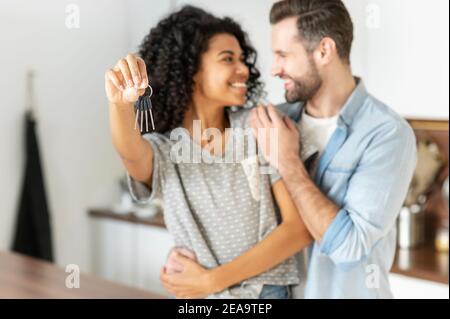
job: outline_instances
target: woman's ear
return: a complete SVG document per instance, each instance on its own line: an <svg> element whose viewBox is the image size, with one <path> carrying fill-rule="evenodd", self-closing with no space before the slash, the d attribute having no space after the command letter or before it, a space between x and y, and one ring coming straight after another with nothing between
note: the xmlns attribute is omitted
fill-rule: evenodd
<svg viewBox="0 0 450 319"><path fill-rule="evenodd" d="M199 86L202 84L203 73L201 69L199 69L195 75L194 74L193 79L194 87Z"/></svg>
<svg viewBox="0 0 450 319"><path fill-rule="evenodd" d="M195 85L200 82L198 81L199 73L200 72L198 72L193 76L192 80L193 79L194 86Z"/></svg>

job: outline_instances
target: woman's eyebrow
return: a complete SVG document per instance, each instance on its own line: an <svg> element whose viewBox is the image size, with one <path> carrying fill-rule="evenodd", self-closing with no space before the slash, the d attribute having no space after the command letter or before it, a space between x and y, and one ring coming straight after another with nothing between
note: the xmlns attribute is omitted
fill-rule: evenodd
<svg viewBox="0 0 450 319"><path fill-rule="evenodd" d="M234 56L235 54L235 52L230 50L225 50L221 52L217 55L219 56L227 54ZM245 57L244 53L243 52L240 56L240 58L244 59Z"/></svg>
<svg viewBox="0 0 450 319"><path fill-rule="evenodd" d="M229 50L225 50L223 51L222 51L218 54L220 55L227 54L234 55L235 53L233 51Z"/></svg>

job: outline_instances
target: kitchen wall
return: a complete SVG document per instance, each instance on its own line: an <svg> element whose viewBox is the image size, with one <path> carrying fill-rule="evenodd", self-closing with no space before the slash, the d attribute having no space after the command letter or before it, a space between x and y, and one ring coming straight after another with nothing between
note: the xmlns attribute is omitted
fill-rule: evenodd
<svg viewBox="0 0 450 319"><path fill-rule="evenodd" d="M214 6L210 6L211 0L176 0L176 6L180 7L185 4L191 4L205 8L220 16L229 16L236 20L243 25L244 30L248 33L251 41L257 50L260 70L265 83L269 101L276 103L284 102L284 90L282 81L271 76L271 65L272 61L271 46L271 27L269 21L269 12L274 0L231 0L224 2L214 2ZM363 70L365 55L365 38L363 37L361 28L357 28L356 33L357 35L355 40L352 61L356 74L361 74ZM357 25L362 25L365 19L364 10L364 1L358 0L345 1Z"/></svg>
<svg viewBox="0 0 450 319"><path fill-rule="evenodd" d="M351 14L355 27L355 39L351 58L354 74L362 76L367 86L372 93L404 116L418 118L448 119L449 91L449 43L449 2L444 0L343 0ZM188 3L201 6L221 15L229 15L241 22L249 34L260 55L260 66L266 82L270 100L276 103L283 101L283 89L278 80L270 77L270 27L267 15L274 0L232 0L221 2L214 2L214 6L210 6L211 0L177 0L177 5Z"/></svg>
<svg viewBox="0 0 450 319"><path fill-rule="evenodd" d="M103 85L104 70L114 64L118 58L130 51L134 51L151 26L172 7L187 3L202 6L220 15L230 15L243 24L260 54L260 64L271 102L283 102L283 91L279 80L270 77L270 28L267 15L273 0L190 0L157 1L153 0L75 0L71 1L51 0L1 0L0 5L0 215L0 250L8 249L10 245L24 165L23 142L23 114L25 110L25 74L28 67L36 70L35 87L39 121L38 131L53 223L56 256L59 264L77 263L86 271L92 270L90 228L90 221L86 214L88 207L111 205L117 196L116 181L124 172L111 144L108 123L108 114ZM355 22L355 39L352 61L354 72L364 78L370 91L405 116L448 119L448 20L448 0L345 0ZM72 2L80 7L80 29L68 29L65 24L66 6Z"/></svg>
<svg viewBox="0 0 450 319"><path fill-rule="evenodd" d="M365 36L367 37L365 75L368 87L376 96L385 101L401 114L407 116L417 118L448 119L449 111L449 1L441 0L367 0L367 15L374 18L366 20Z"/></svg>
<svg viewBox="0 0 450 319"><path fill-rule="evenodd" d="M62 265L73 263L80 265L83 270L90 270L90 257L89 221L86 212L88 207L94 205L109 205L114 198L116 180L124 172L112 148L108 124L108 112L104 90L104 71L129 50L129 25L126 14L128 1L117 0L75 1L47 0L36 1L16 0L1 0L0 5L0 196L0 251L10 248L24 167L23 136L23 116L25 109L25 75L28 68L36 70L35 91L41 153L53 223L55 252L58 262ZM66 27L66 5L75 2L80 7L80 29L70 29Z"/></svg>

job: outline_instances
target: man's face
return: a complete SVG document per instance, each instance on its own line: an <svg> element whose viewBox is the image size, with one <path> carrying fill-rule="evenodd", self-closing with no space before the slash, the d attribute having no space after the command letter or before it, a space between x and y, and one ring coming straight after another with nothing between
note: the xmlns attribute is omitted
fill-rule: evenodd
<svg viewBox="0 0 450 319"><path fill-rule="evenodd" d="M312 53L308 53L300 39L297 24L297 17L291 17L283 20L276 24L272 28L272 48L274 56L272 71L272 76L277 76L284 80L285 94L286 100L290 103L301 101L304 102L312 98L320 88L322 84L322 80L319 74L316 64L313 59Z"/></svg>

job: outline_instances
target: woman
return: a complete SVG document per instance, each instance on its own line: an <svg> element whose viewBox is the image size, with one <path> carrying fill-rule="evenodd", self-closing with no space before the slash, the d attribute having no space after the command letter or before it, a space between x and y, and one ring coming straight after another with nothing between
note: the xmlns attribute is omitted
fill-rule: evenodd
<svg viewBox="0 0 450 319"><path fill-rule="evenodd" d="M222 161L229 153L233 138L227 129L245 128L249 111L243 108L233 113L228 106L255 106L262 93L262 85L258 80L260 75L255 66L256 54L239 25L229 18L219 19L198 8L188 6L162 20L143 41L138 57L130 54L105 74L106 91L110 106L110 119L113 142L129 174L130 188L136 199L144 201L162 197L164 205L164 217L169 232L173 235L176 245L194 252L198 263L185 261L186 271L196 280L175 284L178 274L161 273L167 289L180 298L220 297L225 298L288 298L290 286L300 282L293 255L311 242L311 238L292 202L284 185L277 174L268 175L252 174L258 162L252 157L230 163ZM134 129L135 115L133 106L150 82L154 92L152 100L156 132L142 136ZM188 155L189 161L174 157L174 150L180 149L199 154L207 160L197 161ZM277 219L274 198L280 209L281 223ZM245 147L249 149L249 142L240 141ZM217 134L209 134L212 130Z"/></svg>

